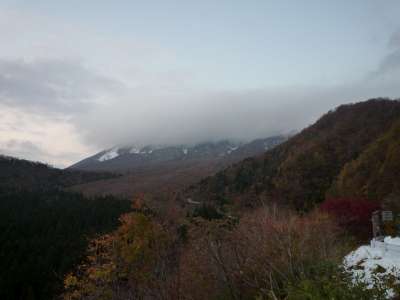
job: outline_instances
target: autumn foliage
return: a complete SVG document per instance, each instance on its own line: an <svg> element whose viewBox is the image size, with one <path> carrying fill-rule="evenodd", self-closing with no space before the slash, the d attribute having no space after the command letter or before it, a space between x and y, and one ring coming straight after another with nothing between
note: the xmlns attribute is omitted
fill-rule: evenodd
<svg viewBox="0 0 400 300"><path fill-rule="evenodd" d="M141 299L145 296L157 299L156 295L166 295L170 289L168 276L174 268L174 262L171 258L174 248L178 245L169 234L168 230L164 230L160 223L152 221L151 217L141 213L136 212L121 216L121 227L111 235L105 235L93 241L88 252L87 264L83 264L76 274L69 274L65 280L66 293L64 299Z"/></svg>
<svg viewBox="0 0 400 300"><path fill-rule="evenodd" d="M300 216L288 210L272 208L263 208L244 216L239 220L228 218L213 220L198 218L187 219L182 223L172 225L164 220L138 212L125 215L120 228L112 234L95 240L89 250L88 263L83 265L77 272L66 277L65 281L66 291L63 299L248 299L284 299L288 294L287 283L295 283L313 275L312 267L316 261L339 261L344 253L344 246L339 229L328 215L316 212L306 216ZM182 235L182 228L186 228L185 235Z"/></svg>
<svg viewBox="0 0 400 300"><path fill-rule="evenodd" d="M259 157L252 157L230 167L216 175L205 179L191 191L189 197L198 201L210 201L217 203L220 198L237 198L247 200L245 206L248 202L259 203L269 203L276 201L290 205L299 210L308 211L323 202L327 193L334 197L351 196L366 197L370 199L382 199L396 191L400 193L399 177L400 151L400 101L393 101L386 99L373 99L363 102L340 106L324 115L316 122L288 140ZM255 197L246 197L255 193Z"/></svg>
<svg viewBox="0 0 400 300"><path fill-rule="evenodd" d="M331 198L323 202L320 207L320 210L333 216L337 221L339 225L360 239L368 240L372 235L372 226L371 221L372 213L380 208L379 203L369 200L357 198Z"/></svg>

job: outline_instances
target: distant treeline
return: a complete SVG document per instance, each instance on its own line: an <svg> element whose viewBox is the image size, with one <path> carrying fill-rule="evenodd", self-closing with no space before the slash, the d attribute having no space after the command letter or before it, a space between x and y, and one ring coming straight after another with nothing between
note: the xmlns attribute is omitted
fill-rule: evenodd
<svg viewBox="0 0 400 300"><path fill-rule="evenodd" d="M34 191L66 187L97 180L111 178L119 176L120 175L106 172L92 172L72 170L63 170L52 167L42 163L25 160L0 155L0 187L12 188L22 190L36 190Z"/></svg>

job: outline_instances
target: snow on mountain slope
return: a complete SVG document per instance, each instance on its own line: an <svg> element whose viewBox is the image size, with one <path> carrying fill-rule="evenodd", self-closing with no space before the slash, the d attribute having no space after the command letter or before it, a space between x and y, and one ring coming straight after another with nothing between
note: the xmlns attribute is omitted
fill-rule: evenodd
<svg viewBox="0 0 400 300"><path fill-rule="evenodd" d="M135 147L131 148L131 150L129 152L132 154L139 154L140 152L140 150Z"/></svg>
<svg viewBox="0 0 400 300"><path fill-rule="evenodd" d="M260 154L272 147L286 140L286 137L279 136L256 140L249 143L243 143L227 141L223 141L203 143L195 145L157 146L148 145L144 147L130 146L113 147L81 161L71 166L71 169L89 170L98 171L128 171L165 164L178 164L203 161L221 161L234 162L247 157Z"/></svg>
<svg viewBox="0 0 400 300"><path fill-rule="evenodd" d="M119 156L118 149L119 148L114 148L108 151L97 159L101 162L106 161L112 159L113 159Z"/></svg>

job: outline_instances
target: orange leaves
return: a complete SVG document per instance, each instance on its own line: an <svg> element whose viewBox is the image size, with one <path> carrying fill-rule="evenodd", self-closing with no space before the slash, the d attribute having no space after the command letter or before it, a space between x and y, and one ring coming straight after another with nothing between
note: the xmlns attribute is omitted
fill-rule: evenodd
<svg viewBox="0 0 400 300"><path fill-rule="evenodd" d="M65 280L65 286L67 291L64 295L64 299L98 299L96 298L107 294L114 295L120 293L130 294L133 298L126 297L121 299L134 299L137 295L141 295L149 291L146 289L154 285L158 277L165 266L168 249L173 245L173 240L158 222L141 213L132 213L121 216L121 226L112 234L103 236L93 241L89 247L88 264L81 266L76 275L69 275Z"/></svg>
<svg viewBox="0 0 400 300"><path fill-rule="evenodd" d="M263 208L245 215L239 221L229 218L210 221L199 218L193 218L187 224L187 234L184 242L174 230L180 227L167 227L155 218L139 213L131 213L120 218L122 223L119 229L110 235L101 237L91 244L89 264L82 267L77 273L66 278L65 283L67 291L63 299L100 299L109 296L113 299L212 299L236 299L253 298L260 296L267 298L273 293L279 298L284 298L284 286L290 282L294 282L308 272L310 266L316 261L331 260L340 257L339 232L328 216L317 212L306 216L300 216L288 210L273 208Z"/></svg>

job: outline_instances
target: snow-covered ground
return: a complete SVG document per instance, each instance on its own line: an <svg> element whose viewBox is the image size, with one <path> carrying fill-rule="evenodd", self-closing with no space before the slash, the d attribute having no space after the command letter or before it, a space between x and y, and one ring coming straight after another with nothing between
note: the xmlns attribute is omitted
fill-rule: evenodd
<svg viewBox="0 0 400 300"><path fill-rule="evenodd" d="M400 238L398 237L393 238L389 236L388 236L384 238L384 243L391 245L395 245L400 247Z"/></svg>
<svg viewBox="0 0 400 300"><path fill-rule="evenodd" d="M380 284L384 278L392 275L397 278L400 278L400 238L385 237L383 241L372 240L369 246L365 245L360 247L346 256L343 263L346 270L352 274L354 282L358 281L367 284L367 288L373 288L376 284ZM393 290L389 289L387 291L387 298L389 299L393 297Z"/></svg>

